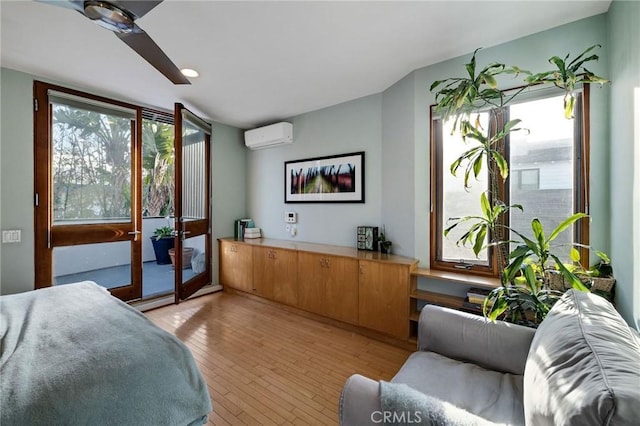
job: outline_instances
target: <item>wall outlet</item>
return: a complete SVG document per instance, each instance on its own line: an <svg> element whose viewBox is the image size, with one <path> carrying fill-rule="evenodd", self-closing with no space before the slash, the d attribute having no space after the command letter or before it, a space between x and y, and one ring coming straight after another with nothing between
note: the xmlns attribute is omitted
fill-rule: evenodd
<svg viewBox="0 0 640 426"><path fill-rule="evenodd" d="M2 233L2 243L19 243L21 240L21 230L3 230Z"/></svg>

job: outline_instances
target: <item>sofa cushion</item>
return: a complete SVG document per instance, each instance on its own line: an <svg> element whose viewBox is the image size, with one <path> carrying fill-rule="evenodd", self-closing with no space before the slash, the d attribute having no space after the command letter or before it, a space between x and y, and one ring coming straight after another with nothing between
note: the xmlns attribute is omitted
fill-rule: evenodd
<svg viewBox="0 0 640 426"><path fill-rule="evenodd" d="M603 298L590 293L569 290L554 306L539 327L532 342L524 372L524 400L526 425L571 425L614 424L619 425L636 424L640 416L640 345L628 326L612 305Z"/></svg>
<svg viewBox="0 0 640 426"><path fill-rule="evenodd" d="M413 353L393 379L391 383L403 383L418 391L447 402L491 422L501 424L519 425L524 423L522 400L522 376L488 370L473 364L454 360L433 352L423 352Z"/></svg>

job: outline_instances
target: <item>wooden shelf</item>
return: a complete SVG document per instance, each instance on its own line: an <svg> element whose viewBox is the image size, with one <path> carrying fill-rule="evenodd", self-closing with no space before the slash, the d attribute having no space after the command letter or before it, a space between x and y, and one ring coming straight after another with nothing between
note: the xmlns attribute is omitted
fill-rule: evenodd
<svg viewBox="0 0 640 426"><path fill-rule="evenodd" d="M410 294L410 298L429 302L429 303L452 308L457 309L461 309L463 306L464 299L460 297L439 293L432 292L423 290L416 290Z"/></svg>
<svg viewBox="0 0 640 426"><path fill-rule="evenodd" d="M426 268L416 268L410 273L414 277L423 277L430 278L464 284L476 287L491 288L495 288L500 285L500 281L498 278L481 276L462 273L458 273L446 271L434 270Z"/></svg>
<svg viewBox="0 0 640 426"><path fill-rule="evenodd" d="M419 321L420 312L415 312L417 313L412 313L409 318L410 321L417 322Z"/></svg>

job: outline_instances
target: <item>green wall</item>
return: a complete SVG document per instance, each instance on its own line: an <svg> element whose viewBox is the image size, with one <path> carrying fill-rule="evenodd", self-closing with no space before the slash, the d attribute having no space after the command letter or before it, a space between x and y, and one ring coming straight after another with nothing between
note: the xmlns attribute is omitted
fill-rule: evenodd
<svg viewBox="0 0 640 426"><path fill-rule="evenodd" d="M640 1L613 1L607 16L609 56L608 76L611 80L610 121L609 139L610 145L611 177L601 185L611 193L610 216L611 253L616 279L616 300L618 309L628 322L640 330L640 24Z"/></svg>
<svg viewBox="0 0 640 426"><path fill-rule="evenodd" d="M293 123L294 144L249 152L247 174L248 214L262 230L265 237L339 245L355 246L356 230L357 225L381 226L380 215L381 191L381 117L382 95L376 94L284 120ZM350 153L365 150L365 203L284 204L284 161ZM298 212L297 235L293 237L285 231L284 211Z"/></svg>
<svg viewBox="0 0 640 426"><path fill-rule="evenodd" d="M32 104L34 79L46 80L2 67L0 71L1 103L0 180L2 184L0 194L0 229L20 229L22 233L22 243L2 244L0 255L0 294L11 294L34 289L34 245L33 186L34 167L33 160L33 119ZM245 214L246 206L245 190L246 184L246 158L242 130L229 126L213 123L212 179L213 221L213 282L217 283L218 260L216 238L228 235L235 218ZM106 96L114 95L99 93L63 82L53 83Z"/></svg>
<svg viewBox="0 0 640 426"><path fill-rule="evenodd" d="M1 111L0 156L2 162L0 172L2 185L0 192L0 228L4 230L9 229L21 229L22 243L3 244L0 261L0 294L10 294L34 289L34 245L33 186L34 182L33 147L33 115L32 111L33 79L29 75L2 68L0 72L1 100Z"/></svg>

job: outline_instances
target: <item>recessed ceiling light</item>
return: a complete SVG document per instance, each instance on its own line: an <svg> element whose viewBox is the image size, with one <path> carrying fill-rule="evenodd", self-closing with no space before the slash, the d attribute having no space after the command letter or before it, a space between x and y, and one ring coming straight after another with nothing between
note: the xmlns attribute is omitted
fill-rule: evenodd
<svg viewBox="0 0 640 426"><path fill-rule="evenodd" d="M192 77L194 78L199 76L199 73L195 70L187 68L183 68L182 70L181 68L181 73L187 77Z"/></svg>

